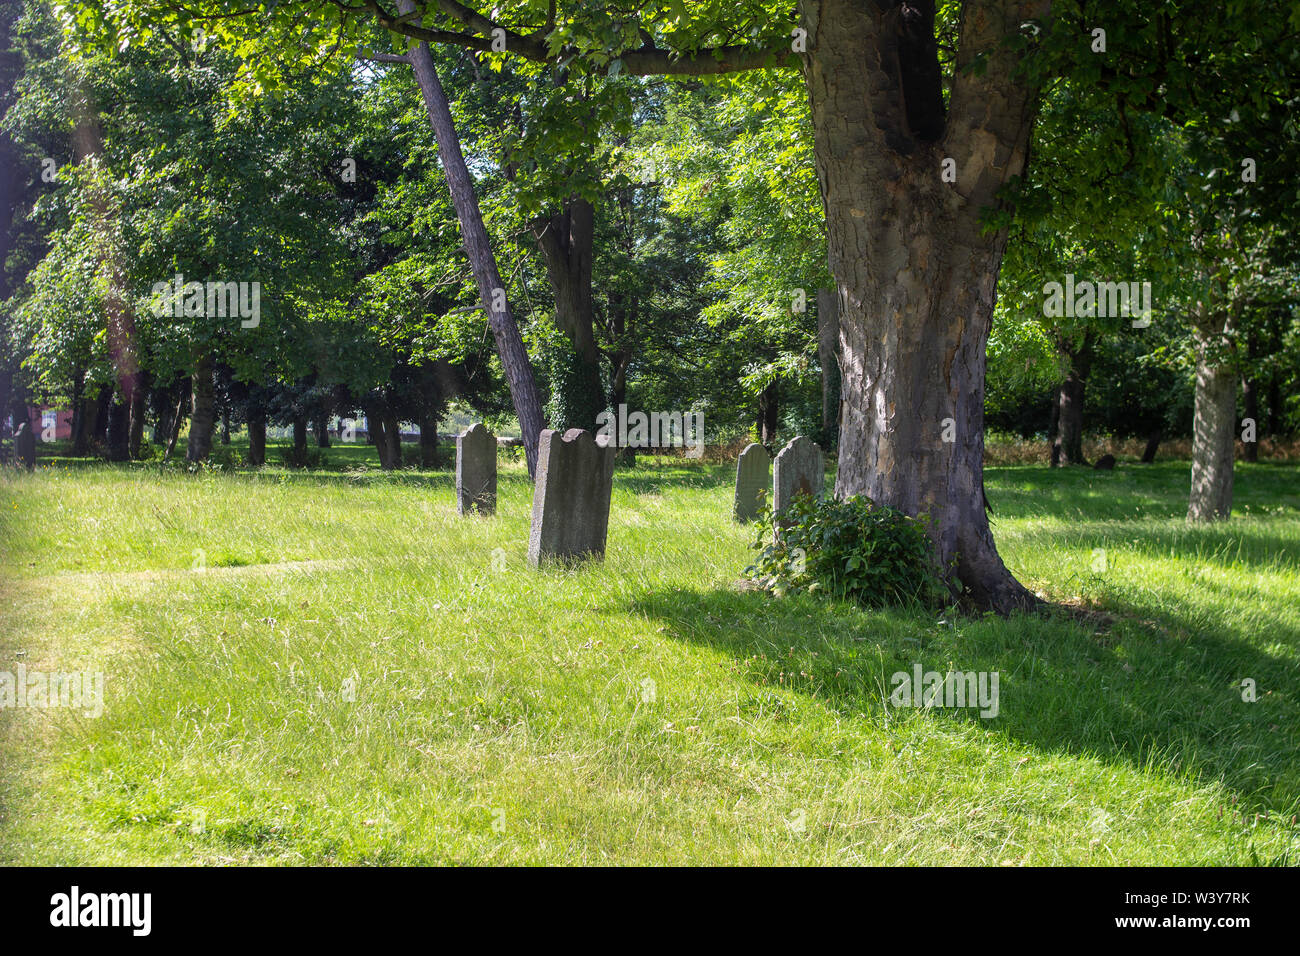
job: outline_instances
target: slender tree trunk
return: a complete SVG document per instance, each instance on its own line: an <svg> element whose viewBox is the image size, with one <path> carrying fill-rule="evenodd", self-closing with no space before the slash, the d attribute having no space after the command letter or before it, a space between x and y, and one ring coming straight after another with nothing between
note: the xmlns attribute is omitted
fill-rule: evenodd
<svg viewBox="0 0 1300 956"><path fill-rule="evenodd" d="M541 431L545 426L540 397L532 367L519 329L505 295L505 289L480 211L472 180L465 162L450 110L427 43L412 45L408 55L421 90L436 140L439 155L461 227L462 237L495 340L520 426L530 476L534 476ZM413 0L399 0L398 10L407 15L416 9Z"/></svg>
<svg viewBox="0 0 1300 956"><path fill-rule="evenodd" d="M73 417L71 428L72 432L72 454L77 457L84 456L88 449L88 434L85 421L84 388L85 372L78 368L74 373L72 395Z"/></svg>
<svg viewBox="0 0 1300 956"><path fill-rule="evenodd" d="M1189 521L1200 522L1227 519L1231 512L1235 447L1235 406L1237 377L1222 357L1225 329L1221 323L1218 330L1201 323L1196 330L1197 369L1196 373L1191 485L1187 517Z"/></svg>
<svg viewBox="0 0 1300 956"><path fill-rule="evenodd" d="M113 388L104 386L99 389L92 420L93 424L92 434L94 444L99 448L106 449L108 445L109 411L113 396Z"/></svg>
<svg viewBox="0 0 1300 956"><path fill-rule="evenodd" d="M108 415L108 457L111 462L124 462L130 460L129 446L130 440L130 414L131 406L128 396L115 394L110 403Z"/></svg>
<svg viewBox="0 0 1300 956"><path fill-rule="evenodd" d="M1082 449L1082 418L1085 383L1076 370L1072 368L1059 388L1058 397L1060 411L1058 422L1061 457L1066 465L1086 465Z"/></svg>
<svg viewBox="0 0 1300 956"><path fill-rule="evenodd" d="M390 446L386 436L382 417L377 412L367 409L367 420L369 427L368 434L369 440L374 443L380 462L381 469L388 470L392 467L390 459Z"/></svg>
<svg viewBox="0 0 1300 956"><path fill-rule="evenodd" d="M132 391L129 412L128 456L133 460L139 460L148 408L147 399L150 386L150 379L147 373L142 372L136 380Z"/></svg>
<svg viewBox="0 0 1300 956"><path fill-rule="evenodd" d="M318 448L325 448L330 447L329 420L328 416L323 415L315 421L315 438Z"/></svg>
<svg viewBox="0 0 1300 956"><path fill-rule="evenodd" d="M230 424L230 417L228 409L223 409L220 418L221 423L220 428L220 440L222 445L230 445L231 441Z"/></svg>
<svg viewBox="0 0 1300 956"><path fill-rule="evenodd" d="M82 409L81 422L82 440L81 438L82 454L90 454L98 437L101 402L99 396L101 389L96 389L94 393L83 398L81 405Z"/></svg>
<svg viewBox="0 0 1300 956"><path fill-rule="evenodd" d="M384 430L387 441L387 463L386 468L393 469L401 468L403 462L402 455L400 423L395 412L387 410L384 415Z"/></svg>
<svg viewBox="0 0 1300 956"><path fill-rule="evenodd" d="M213 365L211 356L205 354L197 361L192 384L192 400L191 425L186 458L190 462L205 462L211 453L215 418L215 406Z"/></svg>
<svg viewBox="0 0 1300 956"><path fill-rule="evenodd" d="M296 415L292 420L293 436L293 463L295 467L305 467L307 462L307 418L303 415Z"/></svg>
<svg viewBox="0 0 1300 956"><path fill-rule="evenodd" d="M1283 408L1281 386L1278 374L1275 369L1271 373L1271 379L1268 390L1269 419L1268 428L1268 433L1271 438L1281 434L1283 426L1282 412Z"/></svg>
<svg viewBox="0 0 1300 956"><path fill-rule="evenodd" d="M1081 343L1077 345L1058 339L1057 347L1059 354L1065 359L1067 367L1066 377L1058 389L1058 403L1059 413L1057 418L1059 453L1057 459L1071 465L1086 465L1082 445L1084 399L1087 379L1089 375L1093 358L1092 333L1086 333Z"/></svg>
<svg viewBox="0 0 1300 956"><path fill-rule="evenodd" d="M266 418L263 412L248 413L249 448L248 460L250 465L254 467L262 467L265 463L266 433Z"/></svg>
<svg viewBox="0 0 1300 956"><path fill-rule="evenodd" d="M1004 40L1018 35L1022 21L1048 13L1048 3L975 0L963 4L958 53L947 110L937 54L933 5L866 4L851 0L806 0L799 6L809 38L804 64L812 110L817 170L826 211L830 265L839 296L842 408L836 494L860 494L913 515L928 514L936 565L975 605L1004 612L1038 603L1013 577L997 554L984 507L982 472L986 350L1006 232L983 230L980 212L1000 206L999 189L1024 171L1034 108L1032 90L1017 72L1018 54ZM946 157L955 161L956 182L944 182L941 173Z"/></svg>
<svg viewBox="0 0 1300 956"><path fill-rule="evenodd" d="M1060 410L1059 387L1053 390L1050 412L1050 422L1048 431L1050 450L1050 468L1059 467L1061 458L1061 440L1059 424L1060 418Z"/></svg>
<svg viewBox="0 0 1300 956"><path fill-rule="evenodd" d="M11 407L11 426L13 434L15 462L30 471L34 470L36 455L36 440L31 421L27 403L14 397Z"/></svg>
<svg viewBox="0 0 1300 956"><path fill-rule="evenodd" d="M165 453L163 459L163 464L170 460L179 436L183 420L182 409L188 389L182 388L179 391L179 396L174 410L169 421L170 431Z"/></svg>
<svg viewBox="0 0 1300 956"><path fill-rule="evenodd" d="M1163 430L1159 428L1150 433L1141 459L1143 463L1151 464L1155 462L1158 449L1163 437Z"/></svg>
<svg viewBox="0 0 1300 956"><path fill-rule="evenodd" d="M436 468L439 464L438 445L438 415L430 413L426 413L419 424L420 438L421 467L428 469Z"/></svg>
<svg viewBox="0 0 1300 956"><path fill-rule="evenodd" d="M1259 421L1258 392L1255 380L1245 377L1242 381L1244 416L1243 421L1247 419L1254 424L1254 441L1243 441L1243 460L1247 462L1258 462L1259 438L1263 430Z"/></svg>
<svg viewBox="0 0 1300 956"><path fill-rule="evenodd" d="M776 440L779 423L779 385L774 382L765 387L759 396L757 424L760 444L771 446Z"/></svg>

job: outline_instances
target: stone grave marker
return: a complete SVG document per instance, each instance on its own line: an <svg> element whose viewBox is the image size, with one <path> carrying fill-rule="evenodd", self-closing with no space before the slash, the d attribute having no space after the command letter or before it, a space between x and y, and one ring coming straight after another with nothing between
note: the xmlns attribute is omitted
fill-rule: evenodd
<svg viewBox="0 0 1300 956"><path fill-rule="evenodd" d="M737 521L748 522L757 518L770 481L770 456L765 447L757 443L751 443L740 454L737 464L734 504L734 516Z"/></svg>
<svg viewBox="0 0 1300 956"><path fill-rule="evenodd" d="M482 515L492 515L495 511L497 488L497 441L492 432L481 423L476 423L456 438L456 485L458 512L463 515L469 514L476 510Z"/></svg>
<svg viewBox="0 0 1300 956"><path fill-rule="evenodd" d="M604 555L607 536L615 449L604 441L598 442L589 431L573 428L561 435L557 430L547 429L541 433L534 491L528 558L529 564L536 566L550 559L600 558Z"/></svg>
<svg viewBox="0 0 1300 956"><path fill-rule="evenodd" d="M806 436L796 436L775 457L773 471L773 509L777 515L786 508L797 494L806 493L815 496L821 493L824 479L824 460L822 450Z"/></svg>

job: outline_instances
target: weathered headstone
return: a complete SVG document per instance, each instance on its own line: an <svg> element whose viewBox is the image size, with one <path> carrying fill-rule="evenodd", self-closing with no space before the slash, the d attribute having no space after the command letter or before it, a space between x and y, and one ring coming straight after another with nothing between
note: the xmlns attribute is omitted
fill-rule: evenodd
<svg viewBox="0 0 1300 956"><path fill-rule="evenodd" d="M807 437L797 436L780 451L774 460L773 475L773 510L777 515L788 506L796 495L806 493L815 496L821 492L824 479L824 461L821 449Z"/></svg>
<svg viewBox="0 0 1300 956"><path fill-rule="evenodd" d="M477 510L482 516L495 513L497 490L497 441L493 433L481 423L476 423L456 438L456 488L459 514L465 515Z"/></svg>
<svg viewBox="0 0 1300 956"><path fill-rule="evenodd" d="M757 443L751 443L740 454L737 464L734 504L734 516L737 521L748 522L757 518L765 496L770 478L770 468L771 458L765 447Z"/></svg>
<svg viewBox="0 0 1300 956"><path fill-rule="evenodd" d="M615 449L604 442L598 442L589 431L573 428L561 435L557 430L547 429L540 436L528 554L529 564L536 566L549 559L566 559L604 556L607 536Z"/></svg>

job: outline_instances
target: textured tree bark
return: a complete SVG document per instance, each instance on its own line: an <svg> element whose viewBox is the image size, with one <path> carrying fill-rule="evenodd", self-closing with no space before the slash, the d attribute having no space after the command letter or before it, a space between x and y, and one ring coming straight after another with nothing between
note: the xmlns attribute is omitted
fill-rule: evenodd
<svg viewBox="0 0 1300 956"><path fill-rule="evenodd" d="M1001 43L1025 20L1046 15L1048 3L977 0L963 5L958 57L946 116L934 36L934 3L859 3L852 0L806 0L800 6L810 45L803 62L810 96L819 180L827 217L830 263L839 296L842 393L837 495L862 494L913 515L929 514L935 561L954 589L978 606L1005 612L1035 605L1038 600L1013 578L996 551L983 505L983 411L987 343L1006 231L983 232L980 211L998 205L997 190L1024 170L1034 107L1032 90L1016 75L1017 55ZM956 182L941 181L943 159L955 159ZM967 69L982 54L982 70Z"/></svg>
<svg viewBox="0 0 1300 956"><path fill-rule="evenodd" d="M591 203L581 197L568 201L563 212L534 222L533 230L546 265L548 280L555 298L557 327L567 336L574 349L574 365L563 379L553 386L565 389L557 405L565 411L565 422L551 422L551 427L564 431L572 428L595 429L597 417L605 405L599 352L595 339L592 294L592 274L594 231L594 211Z"/></svg>
<svg viewBox="0 0 1300 956"><path fill-rule="evenodd" d="M206 461L211 452L215 419L215 406L213 365L211 356L205 354L197 361L192 383L192 400L191 423L186 460L192 462Z"/></svg>
<svg viewBox="0 0 1300 956"><path fill-rule="evenodd" d="M1237 376L1220 358L1227 324L1220 322L1217 329L1203 322L1196 329L1197 370L1196 374L1191 483L1187 519L1193 523L1227 519L1231 513L1235 443L1235 407Z"/></svg>
<svg viewBox="0 0 1300 956"><path fill-rule="evenodd" d="M501 279L447 102L427 43L422 42L412 46L408 55L420 87L437 143L438 151L461 227L462 237L483 305L487 312L519 422L530 476L535 476L538 447L544 419L535 377L517 324L505 295L505 284ZM404 15L416 9L412 0L399 0L398 9Z"/></svg>

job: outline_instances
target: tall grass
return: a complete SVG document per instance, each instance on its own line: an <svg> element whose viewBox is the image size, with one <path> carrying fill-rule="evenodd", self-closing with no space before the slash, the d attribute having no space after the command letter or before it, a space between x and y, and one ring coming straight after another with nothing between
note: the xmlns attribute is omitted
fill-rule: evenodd
<svg viewBox="0 0 1300 956"><path fill-rule="evenodd" d="M503 457L498 516L458 518L449 471L380 474L359 448L331 452L337 472L200 473L62 462L29 476L6 471L0 481L0 670L94 668L107 674L107 709L99 720L58 709L0 710L0 863L961 863L1042 864L1295 862L1299 837L1300 486L1295 465L1241 466L1234 520L1202 529L1184 524L1187 464L1122 467L1113 473L1023 466L989 470L996 539L1014 572L1061 607L1042 617L981 617L863 609L805 597L779 600L739 587L752 532L730 521L732 465L646 458L616 475L607 560L571 570L531 570L524 561L532 490L521 464ZM918 664L929 670L998 671L1000 714L985 721L969 710L893 708L890 676ZM1254 680L1259 699L1243 701L1242 680Z"/></svg>

